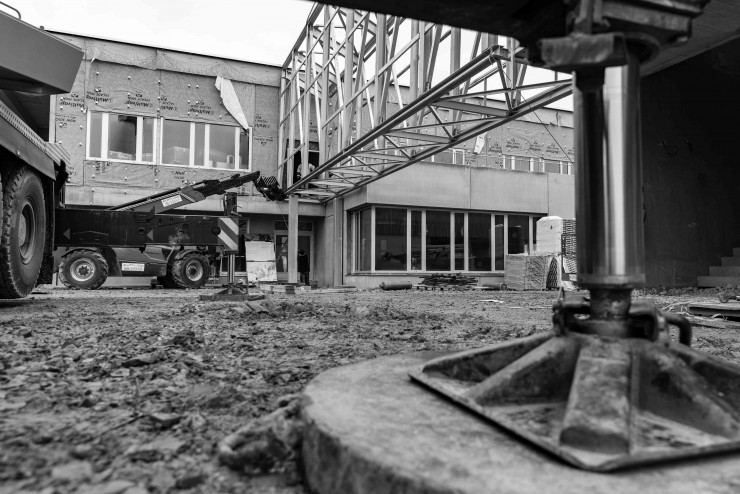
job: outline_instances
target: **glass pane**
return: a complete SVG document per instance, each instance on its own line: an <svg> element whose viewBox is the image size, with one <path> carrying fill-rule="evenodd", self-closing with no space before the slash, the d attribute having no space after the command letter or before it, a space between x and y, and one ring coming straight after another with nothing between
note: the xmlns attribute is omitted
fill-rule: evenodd
<svg viewBox="0 0 740 494"><path fill-rule="evenodd" d="M559 161L546 160L545 163L545 172L550 173L560 173L560 166Z"/></svg>
<svg viewBox="0 0 740 494"><path fill-rule="evenodd" d="M422 270L422 211L411 211L411 270Z"/></svg>
<svg viewBox="0 0 740 494"><path fill-rule="evenodd" d="M452 151L443 151L434 155L434 162L437 163L449 163L449 164L453 163L453 159Z"/></svg>
<svg viewBox="0 0 740 494"><path fill-rule="evenodd" d="M250 169L250 162L249 158L250 154L250 132L244 129L241 129L240 134L239 149L240 163L239 168L245 170Z"/></svg>
<svg viewBox="0 0 740 494"><path fill-rule="evenodd" d="M446 211L427 211L426 216L426 265L427 271L450 271L451 262L450 255L450 213Z"/></svg>
<svg viewBox="0 0 740 494"><path fill-rule="evenodd" d="M91 112L89 138L89 158L102 158L102 118L103 114L98 112Z"/></svg>
<svg viewBox="0 0 740 494"><path fill-rule="evenodd" d="M355 221L356 215L353 213L349 213L347 220L347 228L346 237L347 241L346 252L346 265L348 268L349 272L354 272L355 268L353 264L354 256L354 240L353 231L354 233L353 222Z"/></svg>
<svg viewBox="0 0 740 494"><path fill-rule="evenodd" d="M276 235L275 238L276 262L276 271L280 273L286 273L288 270L288 235Z"/></svg>
<svg viewBox="0 0 740 494"><path fill-rule="evenodd" d="M136 140L137 118L133 116L109 114L108 137L108 158L119 160L135 160L136 156Z"/></svg>
<svg viewBox="0 0 740 494"><path fill-rule="evenodd" d="M375 251L375 271L405 271L407 258L406 247L407 214L405 209L376 208Z"/></svg>
<svg viewBox="0 0 740 494"><path fill-rule="evenodd" d="M371 271L371 209L366 209L359 213L360 220L358 236L358 269L361 271Z"/></svg>
<svg viewBox="0 0 740 494"><path fill-rule="evenodd" d="M195 136L194 151L195 155L194 158L194 166L205 166L205 143L206 125L203 123L195 123Z"/></svg>
<svg viewBox="0 0 740 494"><path fill-rule="evenodd" d="M508 215L508 254L529 254L529 223L530 217L521 215Z"/></svg>
<svg viewBox="0 0 740 494"><path fill-rule="evenodd" d="M162 134L162 162L168 164L189 165L190 149L190 123L172 120L164 120Z"/></svg>
<svg viewBox="0 0 740 494"><path fill-rule="evenodd" d="M211 166L219 168L235 169L235 128L218 125L210 125L210 141L209 158Z"/></svg>
<svg viewBox="0 0 740 494"><path fill-rule="evenodd" d="M154 162L154 128L156 120L153 118L148 118L144 117L143 119L142 152L141 160L147 162Z"/></svg>
<svg viewBox="0 0 740 494"><path fill-rule="evenodd" d="M468 253L469 257L468 264L469 271L491 271L491 218L490 214L480 213L468 213Z"/></svg>
<svg viewBox="0 0 740 494"><path fill-rule="evenodd" d="M504 215L495 215L495 270L499 271L504 270Z"/></svg>
<svg viewBox="0 0 740 494"><path fill-rule="evenodd" d="M516 156L518 157L515 157L515 164L514 169L522 171L529 171L530 169L530 162L529 158Z"/></svg>
<svg viewBox="0 0 740 494"><path fill-rule="evenodd" d="M464 213L454 213L455 251L454 269L460 271L465 269L464 265L465 261L464 242Z"/></svg>

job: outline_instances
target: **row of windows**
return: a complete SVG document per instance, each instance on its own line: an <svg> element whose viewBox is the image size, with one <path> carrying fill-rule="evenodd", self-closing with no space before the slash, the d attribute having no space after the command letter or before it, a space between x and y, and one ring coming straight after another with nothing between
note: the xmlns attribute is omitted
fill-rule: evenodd
<svg viewBox="0 0 740 494"><path fill-rule="evenodd" d="M512 170L561 174L571 175L575 174L574 163L571 161L564 161L503 154L503 159L502 168Z"/></svg>
<svg viewBox="0 0 740 494"><path fill-rule="evenodd" d="M419 210L398 208L373 207L350 213L348 220L348 262L353 272L420 271L426 272L459 271L483 272L500 271L504 270L504 256L508 254L526 254L534 252L536 244L536 222L542 215L505 214L435 210Z"/></svg>
<svg viewBox="0 0 740 494"><path fill-rule="evenodd" d="M574 175L574 162L513 155L503 154L501 168L511 170ZM465 164L465 149L451 149L437 154L430 157L429 161L437 163Z"/></svg>
<svg viewBox="0 0 740 494"><path fill-rule="evenodd" d="M159 143L159 164L235 170L250 170L251 156L251 132L240 127L208 123L173 120L169 119L90 111L88 115L88 131L86 155L88 159L96 159L153 164L157 162L155 151ZM161 141L156 139L161 134Z"/></svg>

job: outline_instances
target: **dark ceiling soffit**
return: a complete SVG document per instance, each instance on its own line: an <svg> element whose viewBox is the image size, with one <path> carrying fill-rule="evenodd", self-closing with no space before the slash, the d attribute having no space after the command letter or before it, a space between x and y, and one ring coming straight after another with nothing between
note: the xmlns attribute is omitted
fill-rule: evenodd
<svg viewBox="0 0 740 494"><path fill-rule="evenodd" d="M389 14L483 32L517 38L522 44L527 45L543 37L565 36L565 6L563 0L333 0L330 5Z"/></svg>

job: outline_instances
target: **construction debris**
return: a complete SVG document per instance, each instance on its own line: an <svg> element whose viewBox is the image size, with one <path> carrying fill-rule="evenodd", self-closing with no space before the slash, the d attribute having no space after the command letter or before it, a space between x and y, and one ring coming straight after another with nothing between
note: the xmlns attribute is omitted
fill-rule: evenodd
<svg viewBox="0 0 740 494"><path fill-rule="evenodd" d="M448 275L442 274L436 274L421 276L422 280L420 285L424 287L445 288L466 288L477 284L478 280L476 278L459 274L452 274Z"/></svg>

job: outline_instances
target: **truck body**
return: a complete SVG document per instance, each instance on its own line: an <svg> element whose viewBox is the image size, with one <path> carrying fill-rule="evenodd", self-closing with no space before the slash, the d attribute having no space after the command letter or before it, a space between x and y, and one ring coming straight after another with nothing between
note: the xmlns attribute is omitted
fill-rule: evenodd
<svg viewBox="0 0 740 494"><path fill-rule="evenodd" d="M0 220L0 298L19 298L27 296L38 282L50 282L53 274L53 237L56 206L63 204L69 157L61 145L47 142L49 131L49 95L67 92L71 89L82 59L82 51L72 45L26 23L19 19L0 11L0 186L2 209Z"/></svg>

